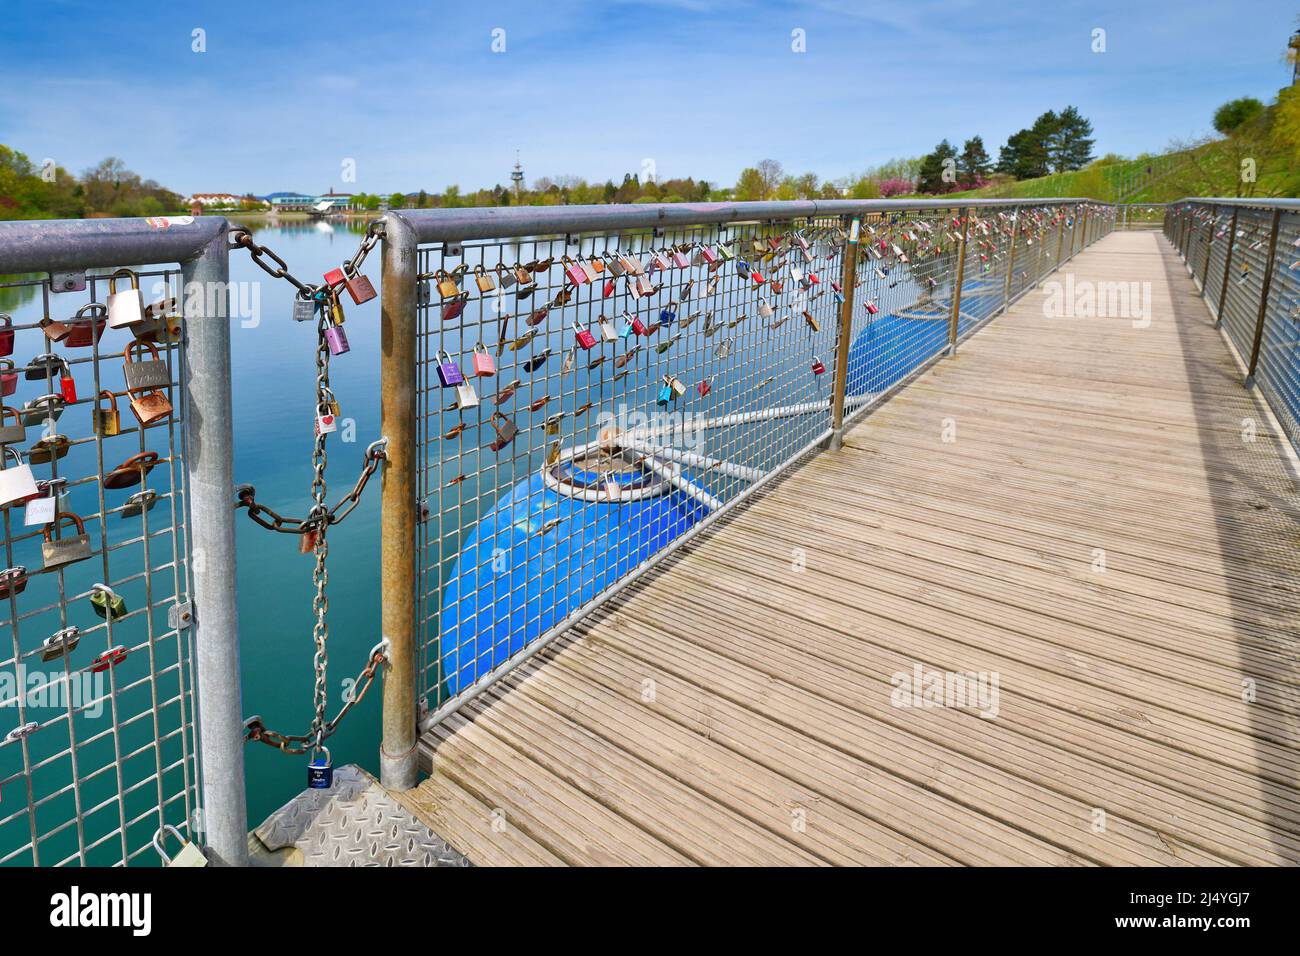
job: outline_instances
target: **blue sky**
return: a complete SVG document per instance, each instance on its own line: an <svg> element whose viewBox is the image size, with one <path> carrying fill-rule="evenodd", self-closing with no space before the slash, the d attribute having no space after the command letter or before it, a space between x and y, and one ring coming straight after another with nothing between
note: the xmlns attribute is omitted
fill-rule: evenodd
<svg viewBox="0 0 1300 956"><path fill-rule="evenodd" d="M744 0L551 0L545 3L313 2L142 3L129 0L6 0L0 19L0 140L39 161L48 157L77 172L110 154L177 191L367 190L474 188L505 182L519 148L529 180L545 174L619 179L652 157L661 179L685 174L728 183L760 158L777 158L789 171L839 177L895 156L920 155L945 136L955 141L980 133L991 152L1043 110L1073 104L1094 122L1098 153L1160 151L1174 139L1206 133L1214 106L1242 94L1269 100L1290 77L1281 57L1298 12L1292 3L1084 2L748 2ZM1106 53L1091 52L1092 29L1106 29ZM791 52L792 30L806 31L806 53ZM192 30L205 30L207 52L192 52ZM491 52L493 29L505 30L505 53ZM356 183L341 181L344 160L356 160Z"/></svg>

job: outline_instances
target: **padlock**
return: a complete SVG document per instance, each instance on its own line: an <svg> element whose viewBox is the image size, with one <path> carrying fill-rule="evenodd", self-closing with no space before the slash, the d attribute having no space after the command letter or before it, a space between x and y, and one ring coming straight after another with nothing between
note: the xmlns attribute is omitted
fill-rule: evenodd
<svg viewBox="0 0 1300 956"><path fill-rule="evenodd" d="M305 296L301 291L294 298L292 306L292 320L296 322L305 322L310 321L315 317L320 301L310 294Z"/></svg>
<svg viewBox="0 0 1300 956"><path fill-rule="evenodd" d="M9 406L3 406L0 410L0 445L24 443L26 439L26 427L21 420L19 410ZM7 425L3 423L6 416L12 417L15 423Z"/></svg>
<svg viewBox="0 0 1300 956"><path fill-rule="evenodd" d="M7 507L13 504L23 502L39 493L31 466L25 463L17 450L6 446L1 462L11 457L16 464L0 469L0 507Z"/></svg>
<svg viewBox="0 0 1300 956"><path fill-rule="evenodd" d="M120 414L116 394L109 390L101 390L92 411L92 430L101 437L110 437L120 434L121 426ZM102 407L101 402L106 398L110 405L106 408Z"/></svg>
<svg viewBox="0 0 1300 956"><path fill-rule="evenodd" d="M118 645L103 652L92 660L90 667L91 673L99 673L115 667L123 661L129 655L126 646Z"/></svg>
<svg viewBox="0 0 1300 956"><path fill-rule="evenodd" d="M6 313L0 313L0 356L7 356L12 354L14 349L15 335L12 317Z"/></svg>
<svg viewBox="0 0 1300 956"><path fill-rule="evenodd" d="M120 269L111 275L108 280L109 294L107 298L108 325L113 328L126 327L144 320L144 306L136 274L129 269ZM117 280L124 275L129 279L130 287L123 291L117 291Z"/></svg>
<svg viewBox="0 0 1300 956"><path fill-rule="evenodd" d="M718 359L726 359L729 355L731 350L732 340L728 339L722 342L716 347L714 355Z"/></svg>
<svg viewBox="0 0 1300 956"><path fill-rule="evenodd" d="M701 380L697 385L697 391L700 396L703 397L707 396L711 391L711 384L706 380Z"/></svg>
<svg viewBox="0 0 1300 956"><path fill-rule="evenodd" d="M748 278L751 270L748 262L744 260L736 260L736 270L738 275L742 278Z"/></svg>
<svg viewBox="0 0 1300 956"><path fill-rule="evenodd" d="M670 404L674 397L674 393L671 384L669 384L667 376L665 376L657 397L657 404L662 407Z"/></svg>
<svg viewBox="0 0 1300 956"><path fill-rule="evenodd" d="M127 608L125 600L112 589L103 583L96 583L91 586L90 603L97 616L110 620L117 620L127 615Z"/></svg>
<svg viewBox="0 0 1300 956"><path fill-rule="evenodd" d="M50 382L67 372L67 363L63 358L53 353L44 353L35 357L24 370L24 379L30 381L46 380Z"/></svg>
<svg viewBox="0 0 1300 956"><path fill-rule="evenodd" d="M455 298L444 302L441 311L441 320L448 321L458 318L463 312L466 304L468 300L468 296L463 294Z"/></svg>
<svg viewBox="0 0 1300 956"><path fill-rule="evenodd" d="M672 264L678 268L687 268L690 264L690 259L682 249L675 249L672 253Z"/></svg>
<svg viewBox="0 0 1300 956"><path fill-rule="evenodd" d="M46 639L42 644L41 657L43 662L50 662L71 653L77 646L80 640L79 627L72 625L61 629Z"/></svg>
<svg viewBox="0 0 1300 956"><path fill-rule="evenodd" d="M619 329L618 334L620 339L627 339L633 330L632 319L625 311L623 324Z"/></svg>
<svg viewBox="0 0 1300 956"><path fill-rule="evenodd" d="M622 489L620 484L617 480L612 471L606 471L601 475L602 490L608 500L613 503L620 502L622 495Z"/></svg>
<svg viewBox="0 0 1300 956"><path fill-rule="evenodd" d="M440 295L443 299L450 299L460 296L460 290L454 278L444 270L440 269L435 272L434 278Z"/></svg>
<svg viewBox="0 0 1300 956"><path fill-rule="evenodd" d="M329 750L322 745L317 745L313 750L308 769L308 789L328 789L332 786L333 778L332 762Z"/></svg>
<svg viewBox="0 0 1300 956"><path fill-rule="evenodd" d="M602 341L609 343L616 342L619 337L618 331L614 322L601 314L598 319L598 323L601 333Z"/></svg>
<svg viewBox="0 0 1300 956"><path fill-rule="evenodd" d="M879 310L876 304L872 301L865 302L865 310L869 315L873 315L877 314Z"/></svg>
<svg viewBox="0 0 1300 956"><path fill-rule="evenodd" d="M178 306L176 298L166 298L145 307L145 320L131 327L132 334L137 340L159 343L179 343L183 339L182 318L177 311ZM68 340L69 344L90 344L80 324L75 326Z"/></svg>
<svg viewBox="0 0 1300 956"><path fill-rule="evenodd" d="M471 384L467 381L463 381L455 386L456 392L456 402L458 409L463 410L478 407L480 403L479 397Z"/></svg>
<svg viewBox="0 0 1300 956"><path fill-rule="evenodd" d="M45 434L36 442L32 446L27 453L29 462L33 464L45 464L65 457L70 449L70 440L67 435L57 434Z"/></svg>
<svg viewBox="0 0 1300 956"><path fill-rule="evenodd" d="M17 390L18 377L14 362L9 359L0 359L0 396L7 396L12 394Z"/></svg>
<svg viewBox="0 0 1300 956"><path fill-rule="evenodd" d="M345 266L326 273L324 277L328 286L334 287L341 283L346 288L354 303L360 305L375 298L377 294L370 280L363 274L349 271Z"/></svg>
<svg viewBox="0 0 1300 956"><path fill-rule="evenodd" d="M151 510L159 499L158 493L150 489L145 489L131 495L127 500L122 509L121 514L124 519L139 516Z"/></svg>
<svg viewBox="0 0 1300 956"><path fill-rule="evenodd" d="M148 474L160 461L157 451L147 450L132 455L115 468L104 475L102 482L103 487L107 489L120 489L143 483Z"/></svg>
<svg viewBox="0 0 1300 956"><path fill-rule="evenodd" d="M516 436L519 428L509 419L499 412L494 412L489 421L498 437L488 446L494 451L498 451L510 443Z"/></svg>
<svg viewBox="0 0 1300 956"><path fill-rule="evenodd" d="M166 867L180 867L197 868L207 866L208 861L202 850L194 843L185 839L177 828L169 824L164 824L154 836L153 845ZM180 844L180 849L174 857L168 857L164 850L162 840L164 835L173 835Z"/></svg>
<svg viewBox="0 0 1300 956"><path fill-rule="evenodd" d="M491 275L486 270L481 264L474 267L474 276L477 287L480 293L486 293L492 291L497 287Z"/></svg>
<svg viewBox="0 0 1300 956"><path fill-rule="evenodd" d="M127 392L163 388L171 384L171 378L166 361L162 360L155 345L151 343L135 340L128 344L123 351L123 374ZM148 359L137 358L146 352L150 355Z"/></svg>
<svg viewBox="0 0 1300 956"><path fill-rule="evenodd" d="M61 394L65 402L74 404L77 400L77 395L75 379L68 372L60 376L60 388Z"/></svg>
<svg viewBox="0 0 1300 956"><path fill-rule="evenodd" d="M454 387L464 382L464 377L459 367L452 359L449 353L439 349L435 356L437 363L437 375L443 388Z"/></svg>
<svg viewBox="0 0 1300 956"><path fill-rule="evenodd" d="M480 377L490 377L495 375L496 371L494 360L482 342L475 345L472 361L473 375Z"/></svg>
<svg viewBox="0 0 1300 956"><path fill-rule="evenodd" d="M162 391L154 390L138 394L130 393L130 407L139 424L144 427L167 418L173 413L173 406Z"/></svg>
<svg viewBox="0 0 1300 956"><path fill-rule="evenodd" d="M588 261L580 261L580 265L584 272L589 283L593 283L598 282L603 271L603 264L597 259Z"/></svg>
<svg viewBox="0 0 1300 956"><path fill-rule="evenodd" d="M581 264L565 256L562 261L565 274L568 281L576 287L586 284L589 280L587 275Z"/></svg>
<svg viewBox="0 0 1300 956"><path fill-rule="evenodd" d="M16 566L0 571L0 600L18 595L24 591L28 582L28 573L26 568L22 566Z"/></svg>
<svg viewBox="0 0 1300 956"><path fill-rule="evenodd" d="M825 367L823 362L818 358L814 356L811 368L814 375L822 375L825 371Z"/></svg>
<svg viewBox="0 0 1300 956"><path fill-rule="evenodd" d="M315 437L337 432L337 414L329 409L327 403L322 403L317 406L316 414L314 418L314 433Z"/></svg>
<svg viewBox="0 0 1300 956"><path fill-rule="evenodd" d="M24 525L28 527L47 525L55 520L58 513L60 503L66 501L67 493L57 491L59 487L66 486L68 480L62 476L36 481L38 494L25 502L24 517Z"/></svg>
<svg viewBox="0 0 1300 956"><path fill-rule="evenodd" d="M338 356L350 352L350 347L346 333L342 327L337 325L328 325L324 331L324 337L328 348L332 356Z"/></svg>
<svg viewBox="0 0 1300 956"><path fill-rule="evenodd" d="M674 301L670 301L667 306L660 311L659 320L661 324L669 324L676 320L677 316L676 307L677 303Z"/></svg>
<svg viewBox="0 0 1300 956"><path fill-rule="evenodd" d="M64 512L51 524L44 527L42 547L43 566L47 571L73 563L89 559L93 553L89 535L85 532L84 523L79 516L71 512ZM65 522L70 522L75 526L77 534L56 538L51 533L59 531Z"/></svg>
<svg viewBox="0 0 1300 956"><path fill-rule="evenodd" d="M639 316L632 316L630 322L631 331L637 335L646 337L650 334L648 328L640 318Z"/></svg>
<svg viewBox="0 0 1300 956"><path fill-rule="evenodd" d="M106 308L100 303L89 303L78 310L69 324L67 333L64 339L64 346L82 348L91 346L99 341L107 325Z"/></svg>
<svg viewBox="0 0 1300 956"><path fill-rule="evenodd" d="M814 332L820 332L820 325L818 319L808 310L804 310L802 314L805 320Z"/></svg>
<svg viewBox="0 0 1300 956"><path fill-rule="evenodd" d="M523 368L530 373L534 372L543 365L550 357L552 350L548 348L531 356L527 361L523 363Z"/></svg>
<svg viewBox="0 0 1300 956"><path fill-rule="evenodd" d="M588 329L579 327L575 320L573 327L577 344L585 350L589 350L595 347L597 343L594 334Z"/></svg>

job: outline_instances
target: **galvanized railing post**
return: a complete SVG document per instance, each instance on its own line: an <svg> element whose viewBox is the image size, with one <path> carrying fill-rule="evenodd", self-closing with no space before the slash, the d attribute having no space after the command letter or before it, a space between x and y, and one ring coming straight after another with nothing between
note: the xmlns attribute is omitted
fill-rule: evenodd
<svg viewBox="0 0 1300 956"><path fill-rule="evenodd" d="M381 316L381 433L387 441L381 493L381 624L383 637L388 641L388 662L384 672L382 707L381 783L390 789L407 790L418 783L416 680L417 632L416 616L418 503L417 498L417 331L417 238L411 226L399 215L391 212L384 217Z"/></svg>
<svg viewBox="0 0 1300 956"><path fill-rule="evenodd" d="M948 356L955 356L957 347L960 308L969 230L969 216L967 207L962 207L958 213L962 226L959 243L957 268L949 323Z"/></svg>
<svg viewBox="0 0 1300 956"><path fill-rule="evenodd" d="M1212 219L1208 225L1205 243L1205 257L1200 282L1202 294L1207 293L1207 286L1211 255L1212 245L1214 238L1214 223Z"/></svg>
<svg viewBox="0 0 1300 956"><path fill-rule="evenodd" d="M1054 268L1059 268L1062 263L1062 256L1064 249L1064 240L1066 224L1065 222L1066 218L1064 214L1060 214L1058 222L1058 243L1056 256L1056 260Z"/></svg>
<svg viewBox="0 0 1300 956"><path fill-rule="evenodd" d="M1012 236L1008 256L1007 269L1004 284L1004 293L1001 311L1005 313L1009 308L1011 287L1014 270L1017 247L1017 239L1020 226L1019 210L1012 212Z"/></svg>
<svg viewBox="0 0 1300 956"><path fill-rule="evenodd" d="M1257 319L1245 383L1248 388L1252 386L1257 368L1272 278L1275 265L1277 244L1281 218L1281 208L1275 208L1273 214L1268 256L1262 282Z"/></svg>
<svg viewBox="0 0 1300 956"><path fill-rule="evenodd" d="M854 217L851 222L844 253L841 287L844 300L841 306L840 325L835 366L835 376L832 400L832 434L829 446L831 450L839 450L843 444L843 432L846 402L847 368L851 345L853 313L855 301L856 271L860 234L860 218Z"/></svg>
<svg viewBox="0 0 1300 956"><path fill-rule="evenodd" d="M247 816L244 769L244 733L241 694L233 498L233 442L230 347L229 251L224 228L197 257L181 264L186 302L184 365L191 549L192 618L204 839L212 863L241 867L247 863Z"/></svg>
<svg viewBox="0 0 1300 956"><path fill-rule="evenodd" d="M1229 281L1231 258L1234 250L1237 227L1239 207L1234 206L1228 236L1228 241L1225 253L1225 260L1220 290L1215 315L1215 329L1220 328L1222 324L1227 292Z"/></svg>

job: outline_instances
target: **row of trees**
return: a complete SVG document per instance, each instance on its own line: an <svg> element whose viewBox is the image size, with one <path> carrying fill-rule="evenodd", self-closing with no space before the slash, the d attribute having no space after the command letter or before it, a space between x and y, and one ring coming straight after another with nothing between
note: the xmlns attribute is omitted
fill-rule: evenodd
<svg viewBox="0 0 1300 956"><path fill-rule="evenodd" d="M982 187L994 172L1016 179L1038 178L1052 173L1081 169L1092 161L1092 125L1074 106L1068 106L1060 112L1048 111L1040 115L1030 127L1012 134L1000 149L998 161L993 163L981 137L977 135L965 141L960 152L945 138L932 152L921 158L916 179L916 191L935 194Z"/></svg>
<svg viewBox="0 0 1300 956"><path fill-rule="evenodd" d="M0 219L79 218L96 215L127 216L152 216L184 211L183 197L129 170L120 159L110 157L77 176L52 163L39 166L22 153L0 144Z"/></svg>

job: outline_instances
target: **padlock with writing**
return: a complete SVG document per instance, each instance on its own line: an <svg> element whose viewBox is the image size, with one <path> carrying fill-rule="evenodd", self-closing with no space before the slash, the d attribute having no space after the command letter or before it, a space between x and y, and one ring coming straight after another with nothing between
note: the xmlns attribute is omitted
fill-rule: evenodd
<svg viewBox="0 0 1300 956"><path fill-rule="evenodd" d="M315 297L300 291L294 298L292 306L292 320L296 322L305 322L310 321L315 317L320 301Z"/></svg>
<svg viewBox="0 0 1300 956"><path fill-rule="evenodd" d="M24 525L28 527L47 525L56 519L60 504L67 499L67 491L59 491L60 488L66 487L67 479L61 476L37 481L38 494L26 501L24 513Z"/></svg>
<svg viewBox="0 0 1300 956"><path fill-rule="evenodd" d="M583 268L581 264L565 256L562 261L565 274L569 282L576 287L586 284L589 280L586 272Z"/></svg>
<svg viewBox="0 0 1300 956"><path fill-rule="evenodd" d="M71 512L65 512L57 517L54 522L46 526L43 532L42 550L43 566L47 571L73 563L89 559L93 553L89 535L85 531L84 523L79 516ZM69 522L77 529L75 534L55 537L56 532L60 534L64 524Z"/></svg>
<svg viewBox="0 0 1300 956"><path fill-rule="evenodd" d="M159 358L159 352L154 344L135 340L128 344L123 351L123 373L127 392L164 388L172 382L166 361ZM148 358L142 358L147 352Z"/></svg>
<svg viewBox="0 0 1300 956"><path fill-rule="evenodd" d="M108 282L109 294L107 298L108 323L109 327L116 328L126 327L144 320L144 307L137 274L127 269L120 269L110 276ZM124 276L128 278L129 288L119 291L117 285L118 279Z"/></svg>
<svg viewBox="0 0 1300 956"><path fill-rule="evenodd" d="M75 403L77 399L76 383L70 372L64 372L60 378L60 388L61 394L65 402L71 403Z"/></svg>
<svg viewBox="0 0 1300 956"><path fill-rule="evenodd" d="M308 789L329 789L333 782L333 772L331 755L328 749L322 745L318 745L313 749L308 768Z"/></svg>
<svg viewBox="0 0 1300 956"><path fill-rule="evenodd" d="M495 361L482 342L475 345L472 361L473 374L478 377L490 377L496 375Z"/></svg>
<svg viewBox="0 0 1300 956"><path fill-rule="evenodd" d="M344 267L340 267L331 270L323 275L326 285L337 292L337 286L342 285L346 288L354 303L359 305L374 298L377 294L371 282L365 275L351 271Z"/></svg>
<svg viewBox="0 0 1300 956"><path fill-rule="evenodd" d="M585 350L589 350L595 347L597 343L595 336L589 329L580 327L575 320L573 327L577 344Z"/></svg>
<svg viewBox="0 0 1300 956"><path fill-rule="evenodd" d="M324 337L328 348L332 356L338 356L350 352L350 346L346 333L340 325L328 325L324 330Z"/></svg>
<svg viewBox="0 0 1300 956"><path fill-rule="evenodd" d="M39 493L31 466L25 463L17 450L6 446L4 455L0 457L0 462L7 462L10 458L15 463L0 469L0 507L7 507L13 504L23 502Z"/></svg>
<svg viewBox="0 0 1300 956"><path fill-rule="evenodd" d="M648 328L639 316L632 316L630 320L631 331L640 336L647 336L650 334Z"/></svg>
<svg viewBox="0 0 1300 956"><path fill-rule="evenodd" d="M92 584L90 596L90 603L97 616L110 620L118 620L127 614L127 606L124 598L107 585L100 583Z"/></svg>
<svg viewBox="0 0 1300 956"><path fill-rule="evenodd" d="M811 368L814 375L820 375L824 373L826 369L824 364L818 357L814 356Z"/></svg>
<svg viewBox="0 0 1300 956"><path fill-rule="evenodd" d="M464 377L457 363L453 361L449 353L440 350L436 353L437 369L437 374L442 387L445 388L454 387L464 382Z"/></svg>
<svg viewBox="0 0 1300 956"><path fill-rule="evenodd" d="M458 297L461 293L459 288L453 276L444 270L440 269L435 272L434 279L440 296L444 299L449 299Z"/></svg>

